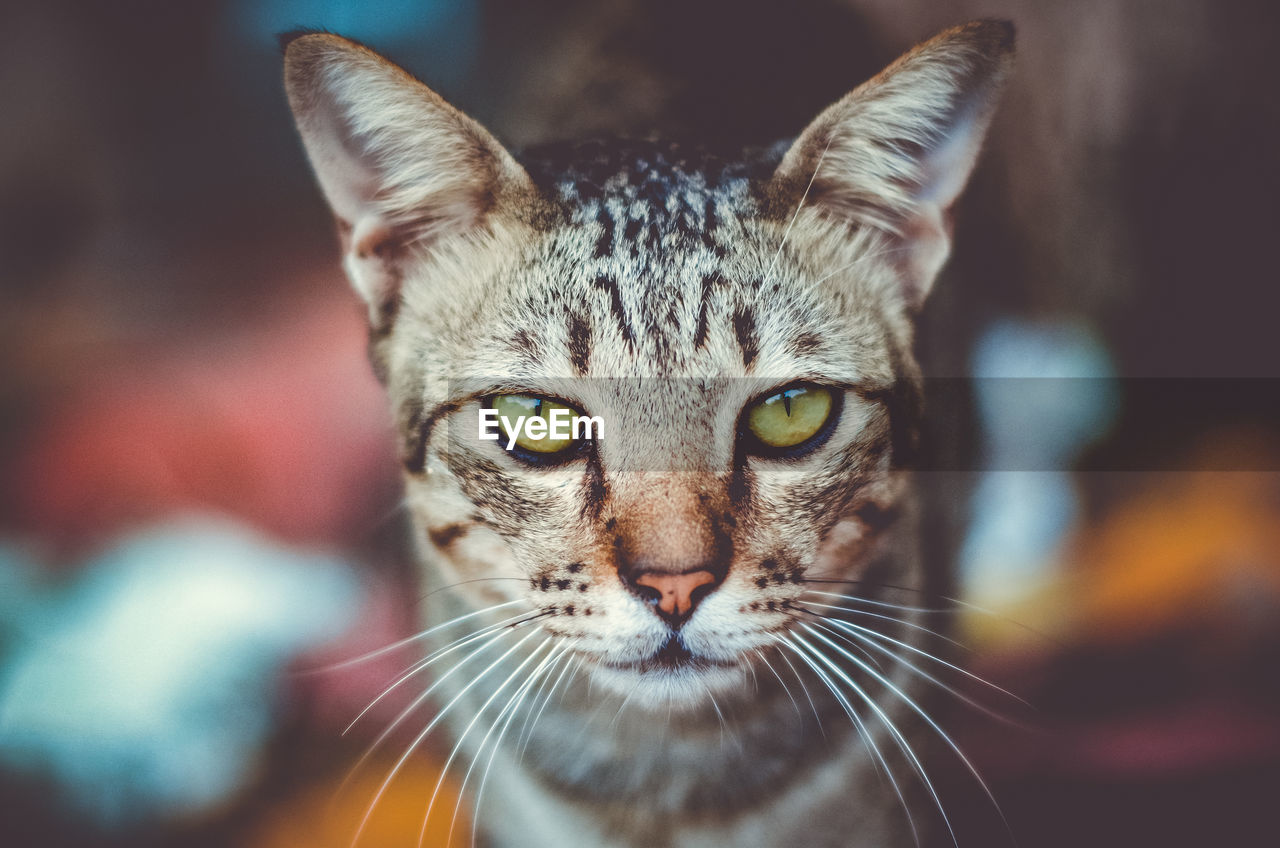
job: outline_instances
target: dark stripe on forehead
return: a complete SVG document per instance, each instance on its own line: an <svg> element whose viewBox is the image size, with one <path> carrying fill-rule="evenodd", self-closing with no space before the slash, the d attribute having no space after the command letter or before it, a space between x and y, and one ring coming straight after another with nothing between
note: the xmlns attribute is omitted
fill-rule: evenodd
<svg viewBox="0 0 1280 848"><path fill-rule="evenodd" d="M607 257L612 253L615 235L615 223L612 216L602 203L597 214L597 220L602 228L601 234L597 240L594 251L594 256L598 259Z"/></svg>
<svg viewBox="0 0 1280 848"><path fill-rule="evenodd" d="M634 335L627 319L622 300L621 291L616 280L610 276L601 274L595 278L594 285L598 288L608 293L610 297L610 308L617 322L624 341L630 346L634 346Z"/></svg>
<svg viewBox="0 0 1280 848"><path fill-rule="evenodd" d="M719 279L719 274L711 274L702 276L701 285L701 293L699 309L695 332L694 347L701 348L706 342L708 330L708 315L711 291Z"/></svg>
<svg viewBox="0 0 1280 848"><path fill-rule="evenodd" d="M815 334L806 332L799 335L792 341L791 347L793 354L800 356L816 353L823 348L822 339Z"/></svg>
<svg viewBox="0 0 1280 848"><path fill-rule="evenodd" d="M505 346L507 350L519 357L522 362L529 363L536 362L542 355L541 346L538 340L528 328L521 328L516 330L505 341Z"/></svg>
<svg viewBox="0 0 1280 848"><path fill-rule="evenodd" d="M576 312L572 312L569 316L568 323L568 348L571 364L578 376L584 375L588 370L592 340L591 335L591 327L586 317Z"/></svg>
<svg viewBox="0 0 1280 848"><path fill-rule="evenodd" d="M759 347L754 312L748 307L740 307L734 314L733 322L735 334L742 353L742 358L744 366L749 368L758 355Z"/></svg>
<svg viewBox="0 0 1280 848"><path fill-rule="evenodd" d="M701 239L705 247L711 249L718 258L724 258L726 254L726 249L717 237L717 232L719 225L719 220L716 211L714 198L708 198L705 203L703 228L701 234Z"/></svg>

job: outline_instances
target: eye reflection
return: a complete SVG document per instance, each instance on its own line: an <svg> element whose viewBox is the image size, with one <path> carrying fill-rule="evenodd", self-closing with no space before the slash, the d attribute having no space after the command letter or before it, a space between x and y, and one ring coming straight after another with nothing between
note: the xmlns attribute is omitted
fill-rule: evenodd
<svg viewBox="0 0 1280 848"><path fill-rule="evenodd" d="M494 396L489 405L497 411L504 444L514 435L515 445L525 450L544 455L558 454L571 448L577 441L570 435L560 438L552 425L557 419L567 421L582 414L579 411L562 403L547 398L531 395L512 394ZM534 419L543 419L547 426L540 428L542 435L530 434L528 427L519 424ZM508 429L508 422L517 428L514 432ZM555 416L556 410L564 410L564 415Z"/></svg>
<svg viewBox="0 0 1280 848"><path fill-rule="evenodd" d="M826 424L832 419L837 400L830 389L813 385L800 385L784 389L752 404L746 414L746 428L759 452L768 453L772 451L797 448L824 433Z"/></svg>

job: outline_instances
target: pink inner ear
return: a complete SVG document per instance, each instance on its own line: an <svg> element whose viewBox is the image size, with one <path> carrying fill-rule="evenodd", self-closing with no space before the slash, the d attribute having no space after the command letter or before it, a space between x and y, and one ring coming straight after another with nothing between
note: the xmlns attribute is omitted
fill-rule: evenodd
<svg viewBox="0 0 1280 848"><path fill-rule="evenodd" d="M947 214L965 187L980 151L985 132L985 125L978 124L976 112L979 106L971 103L955 116L937 146L920 156L922 178L916 197L918 202L941 208Z"/></svg>
<svg viewBox="0 0 1280 848"><path fill-rule="evenodd" d="M951 207L944 208L928 205L920 209L918 214L905 222L900 237L904 248L900 266L903 285L902 293L911 309L919 309L930 291L933 281L948 258L953 228L953 217Z"/></svg>

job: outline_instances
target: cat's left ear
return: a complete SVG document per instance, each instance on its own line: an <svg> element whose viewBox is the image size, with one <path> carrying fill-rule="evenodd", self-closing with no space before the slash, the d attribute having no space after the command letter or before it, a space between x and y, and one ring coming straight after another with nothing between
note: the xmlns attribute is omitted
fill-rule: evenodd
<svg viewBox="0 0 1280 848"><path fill-rule="evenodd" d="M973 168L1014 54L1014 27L1007 21L983 20L950 29L911 50L881 73L825 110L804 131L785 154L771 181L776 196L792 209L805 197L799 215L817 215L883 231L891 240L890 255L899 267L906 303L913 310L921 305L951 249L951 211Z"/></svg>
<svg viewBox="0 0 1280 848"><path fill-rule="evenodd" d="M493 215L509 213L534 194L533 182L516 161L486 130L399 67L355 42L325 32L284 37L286 91L301 137L322 190L339 224L346 270L355 289L367 303L372 325L385 326L399 302L401 277L412 248L427 246L477 230Z"/></svg>

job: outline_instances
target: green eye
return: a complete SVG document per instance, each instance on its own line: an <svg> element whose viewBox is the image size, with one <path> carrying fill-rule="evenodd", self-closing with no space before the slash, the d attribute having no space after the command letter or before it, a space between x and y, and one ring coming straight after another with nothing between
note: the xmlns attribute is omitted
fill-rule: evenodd
<svg viewBox="0 0 1280 848"><path fill-rule="evenodd" d="M573 445L572 420L580 415L578 411L561 403L545 398L529 395L513 394L494 396L491 401L491 407L497 411L504 446L515 435L514 444L528 451L545 455L560 453Z"/></svg>
<svg viewBox="0 0 1280 848"><path fill-rule="evenodd" d="M817 386L797 386L780 391L755 403L747 411L746 424L749 431L764 449L786 449L800 445L818 435L832 416L837 401L831 390Z"/></svg>

